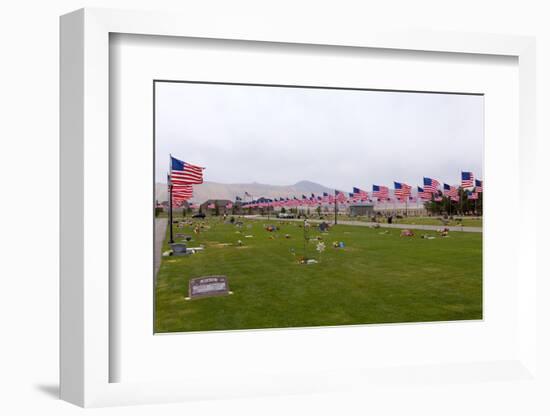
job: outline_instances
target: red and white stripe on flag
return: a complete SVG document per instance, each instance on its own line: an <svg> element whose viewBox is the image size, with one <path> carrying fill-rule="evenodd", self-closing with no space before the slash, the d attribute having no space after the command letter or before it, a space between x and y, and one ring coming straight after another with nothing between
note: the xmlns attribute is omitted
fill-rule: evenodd
<svg viewBox="0 0 550 416"><path fill-rule="evenodd" d="M203 167L197 166L175 158L171 156L171 160L170 173L172 184L180 185L197 184L203 184Z"/></svg>

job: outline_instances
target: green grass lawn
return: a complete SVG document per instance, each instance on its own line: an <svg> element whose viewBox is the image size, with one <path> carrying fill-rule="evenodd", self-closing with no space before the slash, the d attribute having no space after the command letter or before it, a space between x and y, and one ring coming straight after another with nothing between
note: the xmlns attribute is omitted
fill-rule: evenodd
<svg viewBox="0 0 550 416"><path fill-rule="evenodd" d="M455 226L482 227L482 217L469 217L449 219L447 224L445 225L443 221L443 217L418 217L410 216L412 217L399 218L393 217L393 224L406 224L429 225L435 225L443 227L446 226ZM348 215L338 214L338 221L355 221L370 222L372 221L371 217L360 216L354 217ZM334 219L334 215L326 214L322 218L329 222L333 222ZM379 218L379 222L383 223L387 222L386 218ZM319 219L318 215L311 215L311 219Z"/></svg>
<svg viewBox="0 0 550 416"><path fill-rule="evenodd" d="M444 226L442 220L437 217L408 217L406 218L398 219L394 219L394 223L399 224L407 224L430 225L439 225ZM447 225L452 226L459 226L461 225L471 227L482 227L482 218L464 218L460 220L456 219L450 220Z"/></svg>
<svg viewBox="0 0 550 416"><path fill-rule="evenodd" d="M451 226L455 226L482 227L482 218L472 217L474 218L467 217L460 219L456 218L452 220L448 220L448 223L445 225L442 217L418 217L410 216L412 217L399 218L393 217L393 224L411 224L424 225ZM342 220L353 221L358 221L371 222L371 217L352 217L348 215L339 215L338 218L341 222ZM386 218L380 218L378 222L387 223ZM333 217L326 216L327 220L333 221Z"/></svg>
<svg viewBox="0 0 550 416"><path fill-rule="evenodd" d="M451 232L448 238L420 239L421 234L438 235L434 232L417 231L415 237L399 237L400 230L337 225L323 236L312 226L309 238L321 236L326 244L320 263L309 265L298 264L298 257L303 255L303 230L298 223L275 223L281 230L271 233L263 228L265 220L245 220L244 228L239 229L214 217L203 222L211 227L196 236L189 225L179 229L174 226L174 232L192 235L194 239L187 246L205 245L205 251L185 257L163 257L157 280L155 326L156 332L195 331L266 328L476 319L482 319L482 233ZM233 295L187 300L189 278L217 274L226 275ZM319 259L315 242L308 242L307 256ZM343 241L347 247L341 249L332 247L332 241ZM243 247L236 246L237 240L243 240ZM164 250L170 249L165 241ZM283 238L290 233L291 239Z"/></svg>

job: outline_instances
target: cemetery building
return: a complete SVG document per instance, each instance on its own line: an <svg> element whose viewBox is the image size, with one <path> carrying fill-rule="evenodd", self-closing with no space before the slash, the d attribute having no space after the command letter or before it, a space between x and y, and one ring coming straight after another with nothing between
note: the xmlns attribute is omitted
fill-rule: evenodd
<svg viewBox="0 0 550 416"><path fill-rule="evenodd" d="M233 203L233 201L222 199L209 199L201 204L199 208L199 212L208 213L222 214L227 213L231 213L231 209L226 208L227 204ZM213 204L215 208L209 208L207 207L212 204Z"/></svg>
<svg viewBox="0 0 550 416"><path fill-rule="evenodd" d="M349 206L349 215L353 217L360 216L373 216L374 214L374 205L369 203L354 203Z"/></svg>
<svg viewBox="0 0 550 416"><path fill-rule="evenodd" d="M375 211L377 215L387 216L391 215L412 216L425 216L429 215L427 210L424 206L413 205L405 206L405 204L393 205L395 204L389 204L386 206L380 206L376 207Z"/></svg>

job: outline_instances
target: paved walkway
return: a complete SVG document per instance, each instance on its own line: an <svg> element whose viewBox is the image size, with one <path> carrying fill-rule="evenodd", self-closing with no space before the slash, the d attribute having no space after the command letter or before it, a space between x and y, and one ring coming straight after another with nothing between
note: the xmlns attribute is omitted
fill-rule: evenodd
<svg viewBox="0 0 550 416"><path fill-rule="evenodd" d="M337 224L343 225L347 225L371 227L378 225L382 228L410 229L421 230L428 230L433 231L446 228L450 231L475 232L482 233L482 227L455 226L433 225L411 224L396 224L378 223L359 221L339 220ZM304 221L301 219L289 219L272 217L268 220L266 216L253 215L245 216L247 218L268 221ZM321 223L323 220L308 219L309 223ZM326 221L332 225L333 221Z"/></svg>
<svg viewBox="0 0 550 416"><path fill-rule="evenodd" d="M162 256L162 247L166 234L167 222L169 221L165 218L155 218L154 245L154 269L155 283L156 281L156 277L159 269Z"/></svg>

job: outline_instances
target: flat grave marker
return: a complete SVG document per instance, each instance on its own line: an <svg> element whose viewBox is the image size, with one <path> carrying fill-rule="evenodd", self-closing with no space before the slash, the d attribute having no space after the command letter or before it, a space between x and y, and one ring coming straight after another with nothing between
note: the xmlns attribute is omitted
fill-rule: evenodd
<svg viewBox="0 0 550 416"><path fill-rule="evenodd" d="M170 245L173 251L173 255L176 256L181 256L189 254L188 252L187 254L187 247L185 244L179 243L172 243Z"/></svg>
<svg viewBox="0 0 550 416"><path fill-rule="evenodd" d="M189 283L187 300L206 297L219 296L232 294L229 288L227 277L222 275L214 275L212 276L206 276L190 279Z"/></svg>

